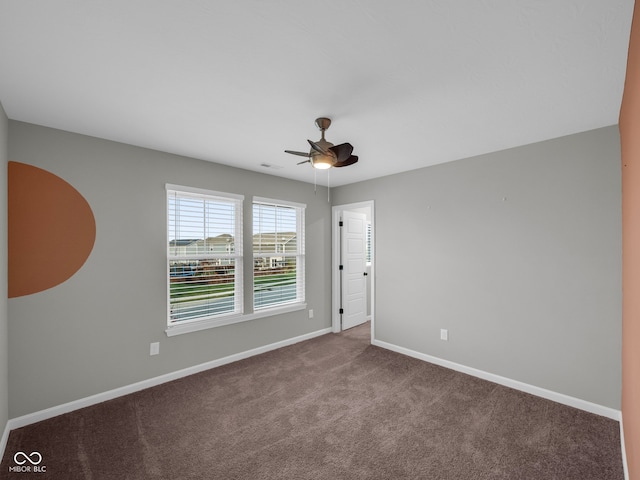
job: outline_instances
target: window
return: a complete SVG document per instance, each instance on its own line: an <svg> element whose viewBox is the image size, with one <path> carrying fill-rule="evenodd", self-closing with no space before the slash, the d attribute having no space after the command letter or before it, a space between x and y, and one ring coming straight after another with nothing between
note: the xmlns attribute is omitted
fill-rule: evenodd
<svg viewBox="0 0 640 480"><path fill-rule="evenodd" d="M169 325L243 313L242 279L242 207L243 197L235 195L172 185L167 185L167 246Z"/></svg>
<svg viewBox="0 0 640 480"><path fill-rule="evenodd" d="M253 204L253 257L254 264L253 275L254 311L295 303L303 303L305 299L305 270L304 205L267 199L255 198Z"/></svg>
<svg viewBox="0 0 640 480"><path fill-rule="evenodd" d="M366 263L367 265L371 265L372 252L371 247L371 239L372 235L371 226L371 222L367 222L366 227L366 236L365 255Z"/></svg>

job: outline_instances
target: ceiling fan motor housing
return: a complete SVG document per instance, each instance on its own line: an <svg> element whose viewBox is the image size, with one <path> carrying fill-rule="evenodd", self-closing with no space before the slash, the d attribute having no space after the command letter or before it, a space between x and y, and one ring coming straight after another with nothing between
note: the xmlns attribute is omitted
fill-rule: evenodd
<svg viewBox="0 0 640 480"><path fill-rule="evenodd" d="M310 151L309 156L312 166L319 169L327 169L332 167L337 163L337 159L334 155L322 153L317 151L312 148ZM326 152L330 152L328 149L334 145L323 138L321 140L315 143Z"/></svg>

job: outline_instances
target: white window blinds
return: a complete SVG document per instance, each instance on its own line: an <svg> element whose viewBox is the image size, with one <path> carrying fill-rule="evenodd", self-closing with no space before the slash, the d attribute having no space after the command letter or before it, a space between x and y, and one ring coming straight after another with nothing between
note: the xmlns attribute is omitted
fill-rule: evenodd
<svg viewBox="0 0 640 480"><path fill-rule="evenodd" d="M167 244L169 325L226 315L243 313L242 281L242 196L177 186L167 185Z"/></svg>
<svg viewBox="0 0 640 480"><path fill-rule="evenodd" d="M302 303L305 299L305 259L304 216L305 206L297 204L282 204L275 200L255 199L253 205L253 233L254 279L253 283L255 311L293 303Z"/></svg>
<svg viewBox="0 0 640 480"><path fill-rule="evenodd" d="M367 222L366 227L366 245L365 256L366 262L367 264L371 264L372 254L372 229L371 222Z"/></svg>

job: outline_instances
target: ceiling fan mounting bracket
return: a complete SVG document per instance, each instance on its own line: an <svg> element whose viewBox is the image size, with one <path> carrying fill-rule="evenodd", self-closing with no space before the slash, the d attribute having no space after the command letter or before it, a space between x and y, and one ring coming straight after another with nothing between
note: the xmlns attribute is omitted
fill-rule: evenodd
<svg viewBox="0 0 640 480"><path fill-rule="evenodd" d="M331 119L324 117L320 117L315 120L315 122L316 126L323 132L329 128L331 124Z"/></svg>

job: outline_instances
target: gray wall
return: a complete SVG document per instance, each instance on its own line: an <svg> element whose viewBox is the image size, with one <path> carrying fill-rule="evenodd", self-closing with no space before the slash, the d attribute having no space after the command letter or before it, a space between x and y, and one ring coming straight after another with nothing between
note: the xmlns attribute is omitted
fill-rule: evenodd
<svg viewBox="0 0 640 480"><path fill-rule="evenodd" d="M334 205L375 200L376 290L376 339L605 406L620 409L621 373L621 200L619 134L614 126L539 143L337 188L331 192ZM439 340L440 328L449 328L449 342Z"/></svg>
<svg viewBox="0 0 640 480"><path fill-rule="evenodd" d="M330 327L330 207L325 190L319 188L316 196L312 185L211 163L18 122L9 121L9 159L47 169L73 185L87 200L94 212L97 232L94 249L84 266L69 280L51 289L28 296L9 299L9 336L12 346L9 358L9 413L12 418L278 341ZM167 338L164 332L166 325L166 182L245 195L245 215L250 216L252 195L306 203L307 305L314 310L314 319L309 319L305 310ZM160 355L149 357L149 342L160 341Z"/></svg>
<svg viewBox="0 0 640 480"><path fill-rule="evenodd" d="M0 232L0 438L6 426L8 418L8 392L9 388L8 375L8 327L7 304L7 166L8 144L8 119L0 102L0 223L1 227Z"/></svg>
<svg viewBox="0 0 640 480"><path fill-rule="evenodd" d="M321 191L314 197L312 185L18 122L9 121L9 159L44 168L68 181L89 201L97 221L96 245L85 265L73 277L53 289L8 301L9 335L12 347L9 352L9 386L2 376L7 356L0 354L0 393L9 390L9 418L15 417L274 342L330 326L330 207ZM375 199L376 245L376 336L380 340L606 406L620 408L621 267L620 252L620 174L618 129L612 127L333 189L331 202L336 205ZM311 321L303 311L168 338L164 333L166 319L165 244L165 182L243 194L248 205L252 194L307 203L307 303L316 313ZM6 146L6 117L0 113L0 162ZM160 356L149 357L149 342L160 341ZM450 342L439 341L439 328L449 328ZM0 303L0 343L7 322ZM0 422L6 402L0 394Z"/></svg>

